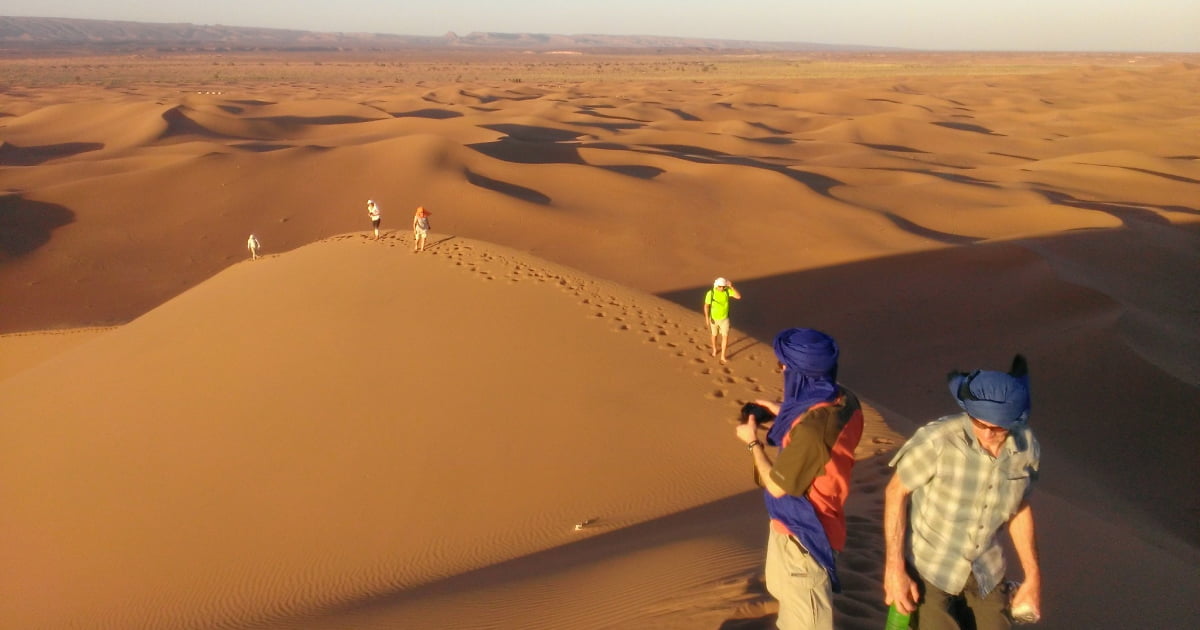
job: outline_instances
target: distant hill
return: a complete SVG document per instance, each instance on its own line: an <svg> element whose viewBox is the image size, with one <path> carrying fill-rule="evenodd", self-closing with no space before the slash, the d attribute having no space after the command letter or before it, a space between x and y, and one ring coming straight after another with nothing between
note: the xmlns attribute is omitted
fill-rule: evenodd
<svg viewBox="0 0 1200 630"><path fill-rule="evenodd" d="M101 50L120 50L144 48L187 49L259 49L272 50L437 48L535 50L539 51L626 50L783 51L852 51L889 50L881 47L837 45L796 42L763 42L640 35L610 35L588 34L576 35L476 32L461 36L452 32L439 37L368 33L341 33L231 26L29 17L0 17L0 49L26 49L87 48Z"/></svg>

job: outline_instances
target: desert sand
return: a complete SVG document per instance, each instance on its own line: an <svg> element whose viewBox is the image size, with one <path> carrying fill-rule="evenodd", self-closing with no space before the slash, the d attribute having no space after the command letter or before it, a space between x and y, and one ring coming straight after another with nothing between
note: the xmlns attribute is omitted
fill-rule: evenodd
<svg viewBox="0 0 1200 630"><path fill-rule="evenodd" d="M366 61L320 81L256 79L253 64L167 79L41 84L13 70L0 93L0 519L0 626L7 628L771 628L774 605L760 584L766 518L732 419L741 402L781 395L770 339L788 325L823 328L842 344L841 379L870 406L854 480L837 627L864 630L883 627L881 518L889 455L920 424L957 409L942 383L949 369L1003 368L1017 351L1029 357L1044 466L1034 501L1045 583L1043 628L1190 628L1200 623L1200 474L1194 460L1200 430L1200 68L1185 59L1078 59L1034 71L939 69L936 59L843 76L641 78L604 65L604 78L423 80L372 79ZM734 306L729 365L711 359L699 308L714 277L731 277L745 298ZM418 204L434 212L428 252L411 253L411 216ZM381 203L383 238L371 239L366 199ZM85 71L53 59L36 62L67 76ZM266 257L250 262L244 244L255 233ZM122 62L99 60L87 72L114 71Z"/></svg>

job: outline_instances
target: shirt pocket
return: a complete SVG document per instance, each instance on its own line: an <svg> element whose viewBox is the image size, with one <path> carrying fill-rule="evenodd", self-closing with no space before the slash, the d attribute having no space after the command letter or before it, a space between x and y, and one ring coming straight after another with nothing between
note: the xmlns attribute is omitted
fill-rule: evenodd
<svg viewBox="0 0 1200 630"><path fill-rule="evenodd" d="M998 498L998 507L1002 516L1005 520L1017 511L1022 502L1027 498L1036 477L1037 471L1031 466L1022 462L1013 462L1001 468L999 481L1002 486Z"/></svg>

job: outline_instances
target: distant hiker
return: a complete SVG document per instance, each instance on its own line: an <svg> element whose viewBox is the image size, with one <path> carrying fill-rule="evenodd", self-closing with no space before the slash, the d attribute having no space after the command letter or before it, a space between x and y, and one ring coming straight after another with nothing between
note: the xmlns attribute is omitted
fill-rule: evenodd
<svg viewBox="0 0 1200 630"><path fill-rule="evenodd" d="M424 251L430 227L429 216L432 214L421 205L416 210L413 221L414 239L414 253Z"/></svg>
<svg viewBox="0 0 1200 630"><path fill-rule="evenodd" d="M779 601L777 627L782 630L833 630L832 594L841 591L835 563L836 554L844 549L847 537L844 505L848 495L855 450L862 436L865 421L856 395L836 383L839 350L835 340L818 330L794 328L779 332L774 341L774 351L784 370L784 395L782 404L761 400L745 407L736 433L752 454L756 481L762 488L770 523L765 564L766 590ZM775 416L762 442L759 437L758 419L764 411ZM773 459L767 452L767 446L779 447Z"/></svg>
<svg viewBox="0 0 1200 630"><path fill-rule="evenodd" d="M259 257L260 243L255 235L251 234L247 241L247 247L253 260L255 260Z"/></svg>
<svg viewBox="0 0 1200 630"><path fill-rule="evenodd" d="M1005 555L996 536L1005 525L1025 578L1011 597L1013 617L1025 621L1037 621L1041 612L1040 592L1041 576L1035 539L1033 511L1027 501L1039 470L1040 448L1028 425L1030 405L1028 369L1024 358L1017 354L1008 373L995 371L951 372L948 389L965 413L947 416L922 426L897 452L890 464L897 470L885 490L884 531L885 542L884 601L903 612L917 611L914 619L922 630L955 630L966 627L981 630L1007 630L1011 625L1005 613L1010 597L1001 586L1005 578Z"/></svg>
<svg viewBox="0 0 1200 630"><path fill-rule="evenodd" d="M371 221L374 233L374 238L378 239L380 235L379 226L380 226L381 214L378 204L373 200L368 200L367 205L368 214Z"/></svg>
<svg viewBox="0 0 1200 630"><path fill-rule="evenodd" d="M741 295L733 286L731 282L722 277L718 277L714 282L713 288L707 292L704 298L704 310L706 325L710 329L711 338L712 356L718 357L717 337L722 337L719 350L720 364L726 364L726 351L730 326L729 314L730 304L730 298L741 300Z"/></svg>

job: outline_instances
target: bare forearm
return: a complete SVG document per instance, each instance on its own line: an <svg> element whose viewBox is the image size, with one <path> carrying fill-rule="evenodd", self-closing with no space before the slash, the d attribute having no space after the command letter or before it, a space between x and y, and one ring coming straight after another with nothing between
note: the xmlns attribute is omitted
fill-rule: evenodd
<svg viewBox="0 0 1200 630"><path fill-rule="evenodd" d="M885 548L884 589L884 603L896 606L898 610L906 614L914 611L920 600L919 587L907 572L904 544L908 520L908 501L911 490L905 487L897 472L892 478L885 490L884 526Z"/></svg>
<svg viewBox="0 0 1200 630"><path fill-rule="evenodd" d="M1041 578L1032 509L1028 503L1024 503L1009 522L1008 529L1015 551L1022 566L1024 580L1012 597L1012 609L1014 614L1036 622L1041 616Z"/></svg>
<svg viewBox="0 0 1200 630"><path fill-rule="evenodd" d="M1015 552L1022 567L1025 582L1041 583L1040 566L1036 541L1034 519L1032 509L1028 503L1024 503L1010 521L1008 528Z"/></svg>
<svg viewBox="0 0 1200 630"><path fill-rule="evenodd" d="M748 417L736 427L735 431L739 439L748 446L753 458L756 476L766 490L776 497L782 497L786 492L773 481L770 476L773 464L765 449L766 445L760 440L760 428L752 417Z"/></svg>
<svg viewBox="0 0 1200 630"><path fill-rule="evenodd" d="M764 487L773 497L782 497L786 492L771 479L770 474L773 466L773 462L768 455L763 445L759 444L752 448L754 463L758 476Z"/></svg>
<svg viewBox="0 0 1200 630"><path fill-rule="evenodd" d="M905 563L904 544L907 525L908 499L910 492L901 481L897 473L892 478L885 490L884 526L885 548L885 567L889 569L903 569Z"/></svg>

